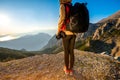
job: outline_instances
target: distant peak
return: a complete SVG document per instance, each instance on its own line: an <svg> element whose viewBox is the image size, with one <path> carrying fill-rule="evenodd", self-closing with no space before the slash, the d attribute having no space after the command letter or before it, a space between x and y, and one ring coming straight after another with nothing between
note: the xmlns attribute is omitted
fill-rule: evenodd
<svg viewBox="0 0 120 80"><path fill-rule="evenodd" d="M101 23L111 19L116 19L120 18L120 10L116 12L112 15L104 19L103 19L97 23Z"/></svg>
<svg viewBox="0 0 120 80"><path fill-rule="evenodd" d="M118 16L120 18L120 10L118 11L115 14L111 15L115 17L115 16ZM116 15L114 16L114 15Z"/></svg>
<svg viewBox="0 0 120 80"><path fill-rule="evenodd" d="M115 13L119 13L120 15L120 10Z"/></svg>
<svg viewBox="0 0 120 80"><path fill-rule="evenodd" d="M112 15L107 18L110 19L120 18L120 10L116 12Z"/></svg>

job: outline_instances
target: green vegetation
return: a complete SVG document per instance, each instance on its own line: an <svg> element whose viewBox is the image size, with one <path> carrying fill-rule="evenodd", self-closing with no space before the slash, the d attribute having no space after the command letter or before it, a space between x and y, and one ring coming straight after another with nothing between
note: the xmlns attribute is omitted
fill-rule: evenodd
<svg viewBox="0 0 120 80"><path fill-rule="evenodd" d="M79 50L84 51L89 51L90 49L90 47L84 45L80 47L79 46Z"/></svg>
<svg viewBox="0 0 120 80"><path fill-rule="evenodd" d="M57 47L59 46L54 46L51 48L47 48L41 51L41 53L46 54L56 54L62 51L63 51L63 47L61 46Z"/></svg>
<svg viewBox="0 0 120 80"><path fill-rule="evenodd" d="M120 36L120 30L114 29L114 31L110 33L113 35L115 35Z"/></svg>
<svg viewBox="0 0 120 80"><path fill-rule="evenodd" d="M21 51L15 50L4 48L0 48L0 61L3 62L12 60L17 59L19 59L27 57L36 55L36 53L32 52Z"/></svg>
<svg viewBox="0 0 120 80"><path fill-rule="evenodd" d="M90 46L87 45L87 43L88 45L91 39L91 37L89 37L85 40L81 40L76 42L75 48L82 51L90 51Z"/></svg>
<svg viewBox="0 0 120 80"><path fill-rule="evenodd" d="M110 31L103 33L105 34L102 34L100 39L102 40L106 40L113 37L119 37L120 35L120 30L116 29L112 28L114 29L108 30Z"/></svg>
<svg viewBox="0 0 120 80"><path fill-rule="evenodd" d="M55 46L51 47L53 48L47 48L41 51L41 53L47 54L50 53L57 53L53 51L55 50L59 47ZM62 50L58 50L57 52L61 51Z"/></svg>
<svg viewBox="0 0 120 80"><path fill-rule="evenodd" d="M106 52L108 54L109 54L113 51L110 51L115 47L116 43L114 41L109 43L109 42L106 41L111 41L112 39L117 40L119 40L120 36L120 30L113 28L112 28L108 31L104 32L104 34L102 34L99 40L92 40L91 37L90 37L85 40L83 40L76 42L76 49L84 51L88 51L97 53ZM88 44L90 45L87 45Z"/></svg>

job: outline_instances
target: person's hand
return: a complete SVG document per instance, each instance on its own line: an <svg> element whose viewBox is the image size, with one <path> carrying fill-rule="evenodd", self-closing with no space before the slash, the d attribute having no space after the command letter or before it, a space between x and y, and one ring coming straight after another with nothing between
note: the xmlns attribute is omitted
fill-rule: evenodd
<svg viewBox="0 0 120 80"><path fill-rule="evenodd" d="M56 39L60 39L61 38L60 33L61 32L57 32L56 35Z"/></svg>
<svg viewBox="0 0 120 80"><path fill-rule="evenodd" d="M56 35L57 40L58 39L63 38L67 37L66 36L65 32L61 31Z"/></svg>

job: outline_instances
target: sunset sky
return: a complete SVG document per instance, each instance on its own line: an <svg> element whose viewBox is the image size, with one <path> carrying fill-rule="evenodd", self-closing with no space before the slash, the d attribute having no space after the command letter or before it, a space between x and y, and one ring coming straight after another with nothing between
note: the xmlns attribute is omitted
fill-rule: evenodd
<svg viewBox="0 0 120 80"><path fill-rule="evenodd" d="M36 34L42 32L47 33L51 35L54 35L56 32L58 19L59 17L59 0L0 0L0 41L4 41L4 40L17 38L20 36L27 34ZM74 3L78 1L79 2L87 2L88 4L87 6L89 10L90 16L90 21L91 23L95 23L104 18L109 16L113 14L119 10L120 10L120 0L73 0L72 2Z"/></svg>

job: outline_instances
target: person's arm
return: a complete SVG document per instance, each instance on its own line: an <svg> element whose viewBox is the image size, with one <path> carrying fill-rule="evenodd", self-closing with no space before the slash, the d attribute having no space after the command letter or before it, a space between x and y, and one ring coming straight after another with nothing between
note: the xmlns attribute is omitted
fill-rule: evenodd
<svg viewBox="0 0 120 80"><path fill-rule="evenodd" d="M60 7L60 14L58 24L58 28L57 35L59 33L62 26L64 22L65 18L65 9L64 4L61 4Z"/></svg>

